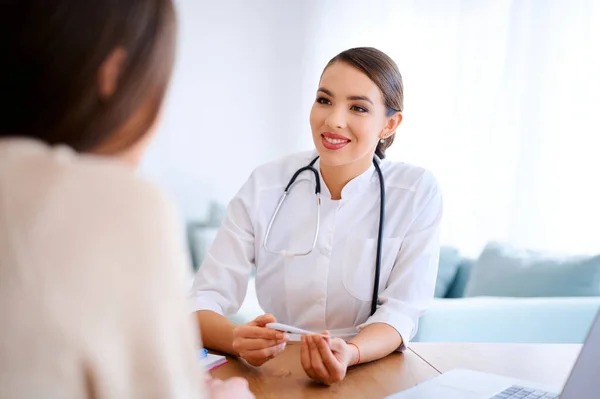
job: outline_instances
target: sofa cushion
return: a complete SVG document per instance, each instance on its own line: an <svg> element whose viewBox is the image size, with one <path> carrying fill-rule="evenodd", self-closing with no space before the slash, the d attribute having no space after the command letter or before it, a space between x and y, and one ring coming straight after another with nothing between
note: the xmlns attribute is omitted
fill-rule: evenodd
<svg viewBox="0 0 600 399"><path fill-rule="evenodd" d="M456 275L454 280L447 291L446 298L462 298L464 295L465 289L469 279L471 271L474 261L470 259L466 258L462 258L462 259L458 266Z"/></svg>
<svg viewBox="0 0 600 399"><path fill-rule="evenodd" d="M435 290L435 297L439 297L442 298L446 296L448 291L455 279L458 268L461 261L461 257L457 249L450 247L441 247L440 252L439 265Z"/></svg>
<svg viewBox="0 0 600 399"><path fill-rule="evenodd" d="M436 299L432 307L420 318L418 331L412 342L487 342L510 343L583 343L600 305L600 297L540 298L473 297L454 299Z"/></svg>
<svg viewBox="0 0 600 399"><path fill-rule="evenodd" d="M484 250L479 258L472 267L468 284L465 289L465 296L541 297L600 296L600 256L559 256L528 250L521 250L505 244L491 243Z"/></svg>

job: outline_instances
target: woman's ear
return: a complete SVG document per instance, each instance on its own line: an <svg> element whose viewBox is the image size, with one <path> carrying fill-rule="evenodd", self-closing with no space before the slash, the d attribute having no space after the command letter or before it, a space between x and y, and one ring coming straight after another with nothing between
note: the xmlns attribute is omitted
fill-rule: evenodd
<svg viewBox="0 0 600 399"><path fill-rule="evenodd" d="M403 120L403 116L401 112L397 112L395 113L389 117L385 126L382 132L380 139L385 139L395 134L396 130L402 121Z"/></svg>
<svg viewBox="0 0 600 399"><path fill-rule="evenodd" d="M120 77L127 57L127 53L124 49L119 47L113 50L100 66L98 73L98 89L101 99L109 99L117 90Z"/></svg>

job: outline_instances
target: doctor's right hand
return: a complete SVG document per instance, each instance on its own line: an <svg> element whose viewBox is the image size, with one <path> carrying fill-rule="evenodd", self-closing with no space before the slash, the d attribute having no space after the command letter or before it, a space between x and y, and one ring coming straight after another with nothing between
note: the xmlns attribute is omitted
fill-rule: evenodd
<svg viewBox="0 0 600 399"><path fill-rule="evenodd" d="M259 366L279 355L285 349L288 338L287 334L266 327L266 324L276 322L275 316L268 314L258 317L250 322L236 327L233 332L233 349L245 360L253 366Z"/></svg>

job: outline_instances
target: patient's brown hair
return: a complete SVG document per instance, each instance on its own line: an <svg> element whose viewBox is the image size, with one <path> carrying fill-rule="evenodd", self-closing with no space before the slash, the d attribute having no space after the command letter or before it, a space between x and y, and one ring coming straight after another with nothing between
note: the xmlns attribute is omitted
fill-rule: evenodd
<svg viewBox="0 0 600 399"><path fill-rule="evenodd" d="M175 14L171 0L0 0L0 138L12 136L37 138L49 144L65 144L81 152L89 151L111 139L117 140L120 148L125 149L139 140L154 122L164 97L173 66L176 27ZM116 92L104 98L99 91L98 74L101 64L118 48L123 49L126 55L118 80ZM110 138L144 103L152 106L141 122L127 133L128 137Z"/></svg>

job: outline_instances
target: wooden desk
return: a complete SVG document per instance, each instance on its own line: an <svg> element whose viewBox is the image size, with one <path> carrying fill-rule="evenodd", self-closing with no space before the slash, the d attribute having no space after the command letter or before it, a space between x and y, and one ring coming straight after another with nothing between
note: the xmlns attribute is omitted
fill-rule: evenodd
<svg viewBox="0 0 600 399"><path fill-rule="evenodd" d="M379 361L358 366L350 369L344 381L328 387L312 382L306 375L300 363L300 343L291 342L281 355L258 368L253 367L242 361L235 358L228 357L229 363L210 372L213 377L224 379L236 376L245 377L249 382L250 388L257 398L376 398L382 398L395 392L407 389L421 382L440 374L413 352L407 351L403 354L395 353Z"/></svg>
<svg viewBox="0 0 600 399"><path fill-rule="evenodd" d="M578 344L509 344L467 343L410 343L410 350L419 356L441 373L458 368L465 368L517 378L560 388L563 386L573 366L582 346Z"/></svg>

